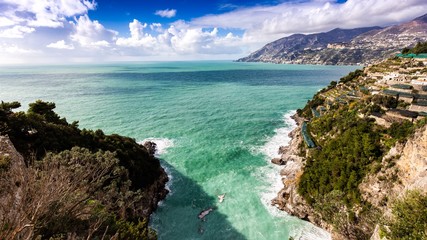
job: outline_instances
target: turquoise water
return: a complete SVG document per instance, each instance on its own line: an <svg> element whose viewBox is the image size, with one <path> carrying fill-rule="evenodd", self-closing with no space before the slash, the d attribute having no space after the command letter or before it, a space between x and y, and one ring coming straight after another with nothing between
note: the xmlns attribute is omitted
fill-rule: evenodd
<svg viewBox="0 0 427 240"><path fill-rule="evenodd" d="M328 234L309 224L287 215L270 206L270 202L280 188L279 168L270 164L269 160L276 155L278 147L288 142L287 134L294 124L288 118L294 110L303 106L316 91L351 71L356 67L345 67L219 62L156 62L96 65L4 67L0 69L0 101L21 101L24 110L27 105L37 99L56 102L58 113L69 121L79 120L80 127L95 129L101 128L107 133L117 133L132 137L139 141L150 139L158 143L160 159L172 178L168 185L171 191L152 218L151 225L158 230L159 239L287 239L290 235L306 239L328 238ZM202 221L198 217L198 213L209 208L214 209ZM216 196L225 194L225 199L221 204Z"/></svg>

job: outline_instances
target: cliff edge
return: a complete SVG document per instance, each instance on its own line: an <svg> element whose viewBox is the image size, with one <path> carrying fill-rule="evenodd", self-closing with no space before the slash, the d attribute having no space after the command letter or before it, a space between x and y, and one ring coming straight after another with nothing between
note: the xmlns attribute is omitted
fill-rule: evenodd
<svg viewBox="0 0 427 240"><path fill-rule="evenodd" d="M14 112L13 109L19 108L20 104L16 102L0 102L0 239L99 239L103 238L116 239L156 239L156 232L148 227L149 218L160 200L164 199L168 191L164 188L168 178L158 159L154 158L155 143L146 143L143 147L133 139L117 135L106 135L100 130L94 131L78 128L77 122L69 123L54 112L55 104L38 100L31 104L28 112Z"/></svg>

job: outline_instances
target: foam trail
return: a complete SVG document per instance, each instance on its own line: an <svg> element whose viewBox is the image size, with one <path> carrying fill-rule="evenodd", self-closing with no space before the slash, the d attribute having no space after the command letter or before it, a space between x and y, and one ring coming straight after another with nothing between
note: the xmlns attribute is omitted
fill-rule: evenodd
<svg viewBox="0 0 427 240"><path fill-rule="evenodd" d="M286 125L282 127L275 130L275 135L274 135L270 138L268 140L264 146L260 149L263 154L267 156L269 161L273 158L278 157L280 156L278 152L278 151L281 146L288 145L291 139L288 135L297 126L296 123L291 117L293 115L297 112L293 110L288 112L283 115L283 120L285 124Z"/></svg>
<svg viewBox="0 0 427 240"><path fill-rule="evenodd" d="M281 167L270 163L269 165L261 169L259 173L261 178L266 180L269 185L261 195L261 200L266 208L273 216L280 217L286 217L288 214L271 205L271 200L276 197L278 192L283 188L282 178L280 174ZM278 151L280 147L289 145L291 139L289 136L290 132L297 127L296 123L291 117L296 113L295 109L284 114L283 117L284 126L275 130L275 135L268 139L264 146L260 148L261 153L265 155L268 162L273 158L280 157L280 155ZM303 240L313 240L311 239L322 240L331 239L330 234L326 231L309 223L307 223L300 227L297 227L289 234L296 239Z"/></svg>
<svg viewBox="0 0 427 240"><path fill-rule="evenodd" d="M278 217L284 217L288 215L285 212L281 211L274 206L271 205L271 200L276 197L278 192L283 188L282 177L281 179L280 171L281 167L273 164L269 164L265 167L261 168L258 177L269 183L265 190L261 194L261 200L263 204L270 213L272 215ZM283 120L284 126L279 128L275 130L275 135L267 139L267 142L259 150L265 157L266 161L270 162L271 158L280 157L278 151L280 147L288 145L291 139L288 135L296 126L296 122L290 117L297 111L292 111L286 112L283 116Z"/></svg>

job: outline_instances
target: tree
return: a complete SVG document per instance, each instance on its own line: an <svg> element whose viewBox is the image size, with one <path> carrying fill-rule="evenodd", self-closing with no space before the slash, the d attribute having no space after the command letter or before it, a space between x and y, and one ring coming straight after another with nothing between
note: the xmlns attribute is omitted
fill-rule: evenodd
<svg viewBox="0 0 427 240"><path fill-rule="evenodd" d="M139 201L141 193L130 191L130 181L124 182L119 180L123 175L127 175L127 171L118 165L118 161L113 153L100 151L95 154L86 149L76 147L71 150L62 152L58 154L49 154L41 161L37 161L35 165L28 168L20 169L24 172L24 179L21 183L21 196L9 193L10 198L0 206L0 224L0 239L28 239L37 237L48 238L58 235L74 234L77 238L84 237L89 239L93 236L107 233L111 236L122 230L124 225L128 229L134 225L125 221L126 210L134 208L133 204ZM15 184L9 172L1 172L0 177L0 188L3 194ZM138 233L147 235L149 232L146 225L138 225ZM115 219L122 219L119 224ZM145 226L145 230L140 228Z"/></svg>
<svg viewBox="0 0 427 240"><path fill-rule="evenodd" d="M65 119L60 119L60 117L52 110L56 107L55 103L51 102L45 102L41 100L38 100L34 103L30 103L28 113L31 114L38 114L44 117L47 122L58 123L66 123Z"/></svg>

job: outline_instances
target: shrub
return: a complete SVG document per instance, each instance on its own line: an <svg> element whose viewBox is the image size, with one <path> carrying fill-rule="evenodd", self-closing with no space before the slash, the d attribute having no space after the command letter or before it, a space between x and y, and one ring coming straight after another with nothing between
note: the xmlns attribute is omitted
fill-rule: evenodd
<svg viewBox="0 0 427 240"><path fill-rule="evenodd" d="M383 221L382 231L388 239L392 240L396 239L427 239L427 194L426 194L416 190L407 192L403 198L398 200L393 204L392 209L392 216L388 218Z"/></svg>

